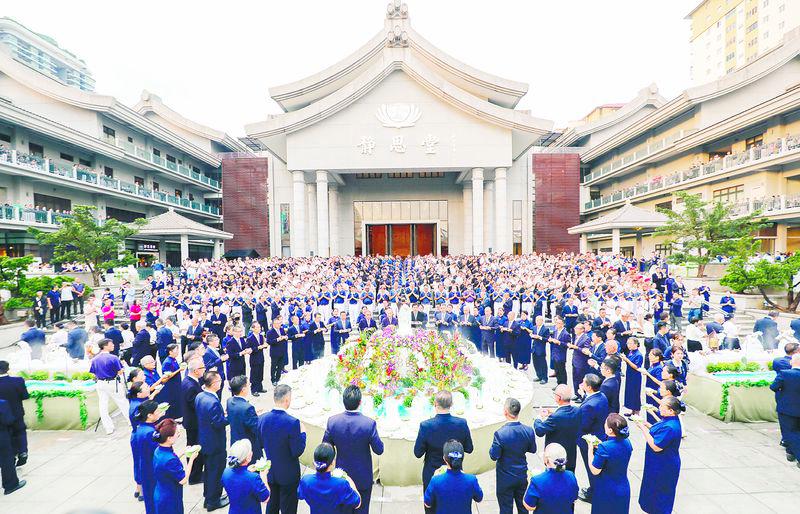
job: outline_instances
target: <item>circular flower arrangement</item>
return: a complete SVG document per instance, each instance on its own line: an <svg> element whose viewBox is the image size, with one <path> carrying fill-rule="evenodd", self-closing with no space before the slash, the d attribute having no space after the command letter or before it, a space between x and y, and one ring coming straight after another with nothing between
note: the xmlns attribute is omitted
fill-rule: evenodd
<svg viewBox="0 0 800 514"><path fill-rule="evenodd" d="M447 337L435 331L419 330L410 335L400 335L390 326L385 329L362 334L342 347L324 385L328 388L341 390L349 384L360 386L364 395L371 396L376 407L389 398L397 398L408 408L416 396L420 395L432 398L437 390L458 391L468 397L467 387L471 385L480 390L484 380L479 370L471 365L463 339L457 334Z"/></svg>

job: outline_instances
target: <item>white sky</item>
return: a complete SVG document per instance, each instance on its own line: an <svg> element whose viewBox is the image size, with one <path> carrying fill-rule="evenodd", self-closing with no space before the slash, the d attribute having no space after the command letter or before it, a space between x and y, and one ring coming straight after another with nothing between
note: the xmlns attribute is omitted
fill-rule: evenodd
<svg viewBox="0 0 800 514"><path fill-rule="evenodd" d="M165 103L186 117L237 136L244 135L244 125L281 111L268 95L268 88L306 77L348 56L383 28L387 0L225 0L138 0L132 3L91 0L27 0L23 2L3 1L0 16L10 16L35 31L52 36L59 44L85 60L97 78L97 92L112 95L132 106L144 88L161 96ZM557 127L582 116L601 103L627 102L652 81L669 100L689 86L689 22L683 18L700 0L406 0L413 28L439 48L473 67L530 85L529 92L517 108L530 109L534 116L554 120Z"/></svg>

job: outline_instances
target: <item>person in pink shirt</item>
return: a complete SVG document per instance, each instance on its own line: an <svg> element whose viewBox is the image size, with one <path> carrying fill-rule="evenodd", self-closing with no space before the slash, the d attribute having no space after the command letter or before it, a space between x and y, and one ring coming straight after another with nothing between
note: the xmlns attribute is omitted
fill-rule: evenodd
<svg viewBox="0 0 800 514"><path fill-rule="evenodd" d="M113 303L111 299L107 298L104 303L101 309L104 321L109 321L113 322L115 317L115 313Z"/></svg>
<svg viewBox="0 0 800 514"><path fill-rule="evenodd" d="M134 299L131 305L129 310L130 314L130 319L132 326L135 326L135 323L141 319L142 306L139 303L138 299Z"/></svg>

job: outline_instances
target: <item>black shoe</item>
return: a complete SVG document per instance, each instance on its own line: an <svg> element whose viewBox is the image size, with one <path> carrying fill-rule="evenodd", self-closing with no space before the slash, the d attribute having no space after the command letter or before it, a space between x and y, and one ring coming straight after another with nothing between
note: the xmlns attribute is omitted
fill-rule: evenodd
<svg viewBox="0 0 800 514"><path fill-rule="evenodd" d="M10 489L6 489L4 492L5 495L8 495L20 489L26 485L26 481L24 480L20 480L16 486Z"/></svg>
<svg viewBox="0 0 800 514"><path fill-rule="evenodd" d="M787 451L786 453L786 457L787 461L792 462L793 462L797 461L797 457L793 454L791 452Z"/></svg>
<svg viewBox="0 0 800 514"><path fill-rule="evenodd" d="M140 494L137 498L139 502L144 502L144 498L143 494Z"/></svg>
<svg viewBox="0 0 800 514"><path fill-rule="evenodd" d="M219 509L223 508L229 505L229 499L227 497L219 499L219 501L213 504L204 504L205 509L210 512Z"/></svg>
<svg viewBox="0 0 800 514"><path fill-rule="evenodd" d="M586 488L582 488L579 493L579 494L578 498L582 501L587 503L591 503L592 501L591 495L588 489Z"/></svg>
<svg viewBox="0 0 800 514"><path fill-rule="evenodd" d="M260 393L258 392L254 392L253 391L252 396L257 397L261 396L260 395Z"/></svg>
<svg viewBox="0 0 800 514"><path fill-rule="evenodd" d="M780 446L785 448L786 446L786 442L783 440L781 440L779 444Z"/></svg>
<svg viewBox="0 0 800 514"><path fill-rule="evenodd" d="M17 458L16 467L19 467L24 466L27 462L28 458L28 454L29 453L25 452L24 453L20 453Z"/></svg>
<svg viewBox="0 0 800 514"><path fill-rule="evenodd" d="M137 499L140 497L140 493L137 491L135 491L134 494L134 498L138 498Z"/></svg>
<svg viewBox="0 0 800 514"><path fill-rule="evenodd" d="M546 385L548 383L547 379L543 379L538 382L542 385Z"/></svg>

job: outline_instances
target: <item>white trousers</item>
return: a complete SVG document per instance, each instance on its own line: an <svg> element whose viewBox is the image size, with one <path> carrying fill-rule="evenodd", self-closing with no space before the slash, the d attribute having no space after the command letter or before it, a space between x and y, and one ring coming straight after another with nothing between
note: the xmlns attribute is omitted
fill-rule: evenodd
<svg viewBox="0 0 800 514"><path fill-rule="evenodd" d="M113 432L114 428L114 424L109 412L109 399L113 400L122 414L123 412L123 418L127 419L126 413L128 412L129 408L128 402L125 397L125 384L121 381L117 382L113 381L102 381L98 380L96 384L96 390L98 395L100 416L103 426L107 434Z"/></svg>

